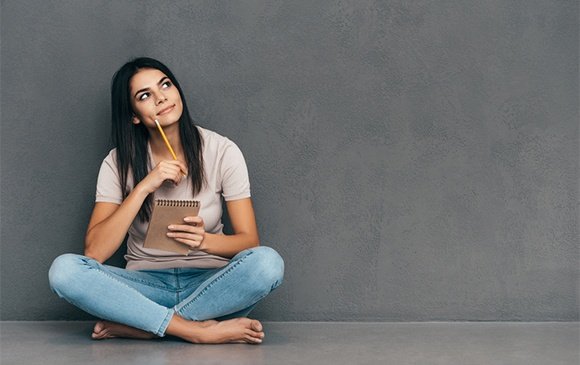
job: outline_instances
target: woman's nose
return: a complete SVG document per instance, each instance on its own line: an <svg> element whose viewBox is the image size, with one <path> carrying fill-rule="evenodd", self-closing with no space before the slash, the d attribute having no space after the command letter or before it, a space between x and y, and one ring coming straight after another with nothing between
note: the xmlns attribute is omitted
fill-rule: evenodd
<svg viewBox="0 0 580 365"><path fill-rule="evenodd" d="M156 95L156 105L158 105L167 100L167 99L164 94L160 93Z"/></svg>

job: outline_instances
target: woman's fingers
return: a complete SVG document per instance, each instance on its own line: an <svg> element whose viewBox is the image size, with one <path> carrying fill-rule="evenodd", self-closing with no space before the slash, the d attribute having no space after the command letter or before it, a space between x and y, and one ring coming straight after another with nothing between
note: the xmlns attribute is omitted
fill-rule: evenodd
<svg viewBox="0 0 580 365"><path fill-rule="evenodd" d="M163 180L172 180L178 185L182 178L187 176L188 170L187 172L187 167L183 162L176 160L165 160L160 162L157 166L158 170L162 174Z"/></svg>
<svg viewBox="0 0 580 365"><path fill-rule="evenodd" d="M199 244L203 240L203 236L199 235L190 234L178 233L168 232L167 236L178 240L182 240L187 244L192 245Z"/></svg>
<svg viewBox="0 0 580 365"><path fill-rule="evenodd" d="M174 168L177 168L179 173L183 175L183 174L187 175L188 174L188 170L187 166L184 162L177 160L165 160L159 163L161 164L159 165L163 164L167 166L170 166Z"/></svg>
<svg viewBox="0 0 580 365"><path fill-rule="evenodd" d="M183 176L183 173L180 168L174 165L170 165L168 166L163 166L159 169L161 169L161 173L164 180L171 180L178 184L181 180Z"/></svg>
<svg viewBox="0 0 580 365"><path fill-rule="evenodd" d="M147 192L152 193L158 189L164 182L169 180L178 185L187 173L187 166L182 161L172 160L163 160L156 165L155 167L140 184L146 188Z"/></svg>
<svg viewBox="0 0 580 365"><path fill-rule="evenodd" d="M199 241L194 241L186 239L176 238L174 238L175 240L188 246L192 249L197 249L201 246L201 242Z"/></svg>
<svg viewBox="0 0 580 365"><path fill-rule="evenodd" d="M205 231L203 226L194 225L190 224L182 225L173 224L168 226L168 231L167 236L172 238L179 242L183 243L193 248L200 248L201 245L205 237ZM183 219L185 220L188 218L198 218L196 217L187 217ZM203 225L203 220L201 220L201 224Z"/></svg>
<svg viewBox="0 0 580 365"><path fill-rule="evenodd" d="M168 226L169 230L177 233L178 232L182 232L191 233L195 234L202 235L205 233L204 228L190 225L179 225L173 224Z"/></svg>
<svg viewBox="0 0 580 365"><path fill-rule="evenodd" d="M176 231L171 231L167 233L167 236L172 238L181 243L183 243L193 248L199 248L203 242L204 236L201 234ZM196 229L194 226L189 228ZM179 227L178 225L173 227Z"/></svg>
<svg viewBox="0 0 580 365"><path fill-rule="evenodd" d="M189 216L184 218L184 221L191 225L198 227L204 227L204 223L203 218L202 218L199 216Z"/></svg>

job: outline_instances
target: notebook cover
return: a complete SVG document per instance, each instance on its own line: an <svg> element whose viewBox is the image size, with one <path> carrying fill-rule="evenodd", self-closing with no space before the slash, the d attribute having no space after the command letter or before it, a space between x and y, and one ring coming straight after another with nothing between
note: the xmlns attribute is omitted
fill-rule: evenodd
<svg viewBox="0 0 580 365"><path fill-rule="evenodd" d="M157 199L154 204L152 214L144 243L144 247L173 252L187 255L190 251L188 245L181 243L167 236L168 228L169 224L186 224L182 219L187 216L197 216L200 208L200 202L192 200L171 200Z"/></svg>

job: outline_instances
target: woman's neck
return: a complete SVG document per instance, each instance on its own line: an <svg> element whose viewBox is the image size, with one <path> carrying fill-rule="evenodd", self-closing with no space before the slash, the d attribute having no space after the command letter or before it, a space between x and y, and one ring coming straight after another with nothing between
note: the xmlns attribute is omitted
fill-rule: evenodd
<svg viewBox="0 0 580 365"><path fill-rule="evenodd" d="M150 144L153 155L164 160L171 160L173 157L158 129L149 129L150 135ZM174 152L179 160L183 160L184 155L179 132L179 126L178 123L162 128Z"/></svg>

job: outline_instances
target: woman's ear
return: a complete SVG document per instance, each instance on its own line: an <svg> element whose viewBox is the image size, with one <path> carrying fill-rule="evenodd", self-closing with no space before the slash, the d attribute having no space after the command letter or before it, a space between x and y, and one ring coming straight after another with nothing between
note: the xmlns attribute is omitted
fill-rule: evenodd
<svg viewBox="0 0 580 365"><path fill-rule="evenodd" d="M136 125L142 122L137 118L138 117L134 115L132 119L132 123Z"/></svg>

